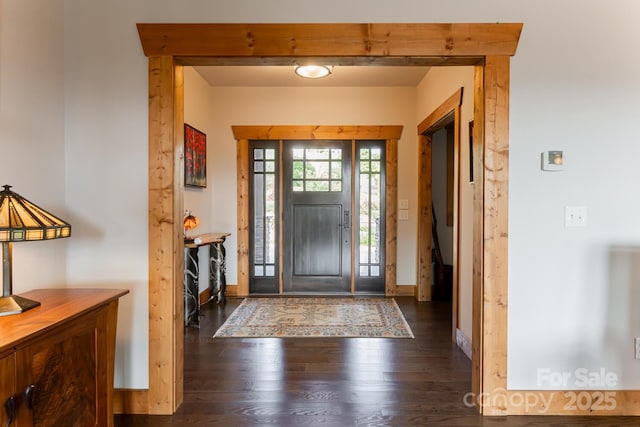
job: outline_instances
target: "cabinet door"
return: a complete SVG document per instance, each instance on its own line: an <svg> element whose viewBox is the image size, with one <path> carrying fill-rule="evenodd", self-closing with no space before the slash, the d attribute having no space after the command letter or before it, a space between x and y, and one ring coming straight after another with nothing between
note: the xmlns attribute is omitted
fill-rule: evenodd
<svg viewBox="0 0 640 427"><path fill-rule="evenodd" d="M21 425L32 424L41 427L55 426L84 427L99 425L97 410L100 390L96 382L101 376L98 370L96 319L79 318L27 346L17 352L19 391L32 384L34 388L31 408L21 408L20 415Z"/></svg>
<svg viewBox="0 0 640 427"><path fill-rule="evenodd" d="M9 405L8 401L12 396L14 399L13 404L16 412L17 410L18 400L16 396L15 356L12 354L0 359L0 425L4 427L7 425L7 410L4 405ZM13 427L17 426L17 422L14 417L14 421L10 425Z"/></svg>

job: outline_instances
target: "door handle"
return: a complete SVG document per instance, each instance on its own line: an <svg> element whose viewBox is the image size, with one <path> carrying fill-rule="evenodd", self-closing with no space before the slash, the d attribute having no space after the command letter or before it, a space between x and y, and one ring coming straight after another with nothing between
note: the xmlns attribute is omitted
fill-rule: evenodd
<svg viewBox="0 0 640 427"><path fill-rule="evenodd" d="M28 386L27 386L24 391L24 398L25 406L26 406L28 410L33 410L33 397L35 386L36 385L32 384Z"/></svg>
<svg viewBox="0 0 640 427"><path fill-rule="evenodd" d="M350 214L349 210L345 210L344 213L343 224L343 228L345 229L349 229L350 227Z"/></svg>
<svg viewBox="0 0 640 427"><path fill-rule="evenodd" d="M14 396L10 396L6 401L5 400L4 407L6 415L6 422L5 427L9 427L12 423L15 417L16 409L16 400Z"/></svg>

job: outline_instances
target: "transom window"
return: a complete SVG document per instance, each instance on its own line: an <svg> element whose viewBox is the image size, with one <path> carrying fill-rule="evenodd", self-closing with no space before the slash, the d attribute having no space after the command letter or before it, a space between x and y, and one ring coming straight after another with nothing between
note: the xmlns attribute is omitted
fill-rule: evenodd
<svg viewBox="0 0 640 427"><path fill-rule="evenodd" d="M293 148L293 161L292 188L294 192L341 192L343 183L342 180L342 149L314 148Z"/></svg>

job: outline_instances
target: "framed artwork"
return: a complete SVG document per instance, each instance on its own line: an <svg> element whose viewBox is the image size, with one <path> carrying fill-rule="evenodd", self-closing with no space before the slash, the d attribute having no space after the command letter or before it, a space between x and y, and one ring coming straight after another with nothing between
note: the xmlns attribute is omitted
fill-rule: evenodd
<svg viewBox="0 0 640 427"><path fill-rule="evenodd" d="M206 134L185 123L184 126L184 158L185 186L194 187L206 187Z"/></svg>

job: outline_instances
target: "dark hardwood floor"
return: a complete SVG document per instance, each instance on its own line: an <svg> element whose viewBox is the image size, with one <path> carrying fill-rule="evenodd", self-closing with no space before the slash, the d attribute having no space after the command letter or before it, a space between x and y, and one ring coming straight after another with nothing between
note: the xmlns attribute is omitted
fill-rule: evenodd
<svg viewBox="0 0 640 427"><path fill-rule="evenodd" d="M188 328L185 332L185 385L184 402L174 416L115 415L115 427L142 426L325 426L504 426L595 426L640 425L640 418L568 417L531 416L527 417L482 417L464 404L464 397L471 389L470 360L451 342L450 305L445 302L419 303L410 297L396 297L397 302L415 334L415 339L337 339L319 338L297 339L213 339L212 335L239 303L241 299L229 299L225 306L211 305L203 306L200 329Z"/></svg>

